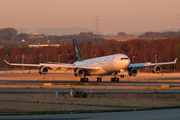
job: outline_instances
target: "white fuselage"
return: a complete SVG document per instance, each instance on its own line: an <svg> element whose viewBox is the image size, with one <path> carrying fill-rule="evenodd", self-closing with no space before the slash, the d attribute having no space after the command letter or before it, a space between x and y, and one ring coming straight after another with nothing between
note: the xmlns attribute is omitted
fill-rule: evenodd
<svg viewBox="0 0 180 120"><path fill-rule="evenodd" d="M123 54L117 54L113 55L101 57L90 59L85 60L76 62L73 64L77 66L82 66L93 67L95 66L100 68L100 69L93 71L90 72L90 75L97 75L110 74L114 72L118 72L118 71L126 69L130 64L130 60L129 60L128 56L127 56Z"/></svg>

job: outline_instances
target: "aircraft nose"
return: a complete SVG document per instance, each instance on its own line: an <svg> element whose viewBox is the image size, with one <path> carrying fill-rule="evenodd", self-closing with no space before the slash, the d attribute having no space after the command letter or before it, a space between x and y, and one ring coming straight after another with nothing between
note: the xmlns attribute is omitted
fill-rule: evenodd
<svg viewBox="0 0 180 120"><path fill-rule="evenodd" d="M128 56L124 55L120 55L120 57L118 56L116 60L114 61L116 61L113 66L115 69L125 69L129 67L130 63L130 58L129 60Z"/></svg>
<svg viewBox="0 0 180 120"><path fill-rule="evenodd" d="M129 59L125 61L127 62L125 63L127 67L126 68L130 65L130 60Z"/></svg>
<svg viewBox="0 0 180 120"><path fill-rule="evenodd" d="M120 62L121 69L125 69L129 67L130 63L130 62L129 58L128 60L124 60Z"/></svg>

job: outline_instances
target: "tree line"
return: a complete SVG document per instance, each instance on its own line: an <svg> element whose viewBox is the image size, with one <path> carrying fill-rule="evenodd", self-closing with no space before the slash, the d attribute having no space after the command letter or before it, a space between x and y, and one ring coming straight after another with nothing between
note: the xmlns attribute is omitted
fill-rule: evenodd
<svg viewBox="0 0 180 120"><path fill-rule="evenodd" d="M143 33L143 34L138 36L138 38L151 38L156 39L163 38L176 37L180 36L180 31L178 32L169 31L165 32L161 32L163 33L157 32L149 32Z"/></svg>
<svg viewBox="0 0 180 120"><path fill-rule="evenodd" d="M180 37L174 37L176 38L158 39L153 39L149 40L145 39L141 39L129 40L125 42L117 41L113 40L97 42L92 42L88 41L85 39L86 42L82 42L80 43L77 37L77 41L81 55L83 59L87 59L91 58L104 56L109 55L123 53L121 54L125 54L132 60L130 61L135 63L146 62L155 62L155 56L157 56L157 62L162 62L173 61L176 57L178 58L177 63L174 68L178 70L180 67ZM5 63L2 59L7 59L9 62L22 63L22 59L24 63L35 63L51 61L54 62L71 63L75 62L73 45L72 41L67 43L62 45L58 47L53 47L47 46L49 47L33 48L29 48L28 45L24 45L20 47L16 46L17 45L11 44L7 45L0 48L0 68L5 68ZM174 67L173 65L167 65L166 68L170 68ZM9 69L14 67L9 66Z"/></svg>

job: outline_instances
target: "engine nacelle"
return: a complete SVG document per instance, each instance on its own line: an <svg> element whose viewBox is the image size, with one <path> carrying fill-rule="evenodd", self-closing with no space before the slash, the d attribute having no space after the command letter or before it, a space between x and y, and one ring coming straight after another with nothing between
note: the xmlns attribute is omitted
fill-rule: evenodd
<svg viewBox="0 0 180 120"><path fill-rule="evenodd" d="M46 75L48 71L48 68L43 66L42 66L40 67L39 68L39 74L42 75L42 74Z"/></svg>
<svg viewBox="0 0 180 120"><path fill-rule="evenodd" d="M151 68L153 69L151 70L153 74L156 73L160 73L162 70L163 69L159 66L155 66Z"/></svg>
<svg viewBox="0 0 180 120"><path fill-rule="evenodd" d="M79 76L81 77L84 73L84 70L80 69L76 69L78 70L74 70L74 74L76 77Z"/></svg>
<svg viewBox="0 0 180 120"><path fill-rule="evenodd" d="M128 71L129 76L136 76L137 74L137 69L133 68L129 70Z"/></svg>

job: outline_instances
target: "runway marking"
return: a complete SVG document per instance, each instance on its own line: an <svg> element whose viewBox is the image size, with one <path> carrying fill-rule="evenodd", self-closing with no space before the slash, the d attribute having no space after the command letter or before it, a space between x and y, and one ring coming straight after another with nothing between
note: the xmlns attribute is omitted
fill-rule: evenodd
<svg viewBox="0 0 180 120"><path fill-rule="evenodd" d="M44 86L51 86L53 84L49 83L44 83Z"/></svg>
<svg viewBox="0 0 180 120"><path fill-rule="evenodd" d="M161 88L169 88L169 85L161 85Z"/></svg>
<svg viewBox="0 0 180 120"><path fill-rule="evenodd" d="M180 116L171 116L169 117L163 117L159 118L147 119L143 119L146 120L158 120L162 119L175 118L180 117Z"/></svg>

